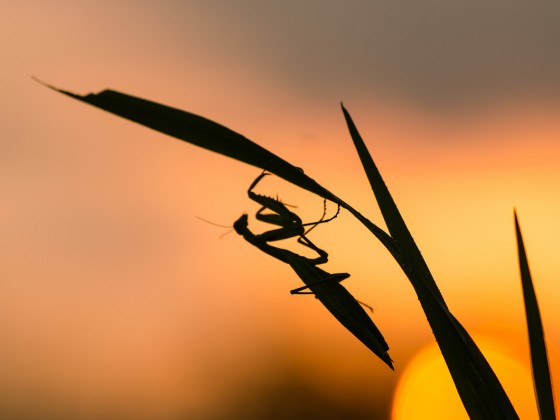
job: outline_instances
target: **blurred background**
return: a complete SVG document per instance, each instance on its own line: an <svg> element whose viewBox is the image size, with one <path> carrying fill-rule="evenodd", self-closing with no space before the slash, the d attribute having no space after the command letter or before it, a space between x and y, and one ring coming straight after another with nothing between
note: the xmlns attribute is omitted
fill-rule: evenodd
<svg viewBox="0 0 560 420"><path fill-rule="evenodd" d="M33 81L31 75L78 94L113 89L197 113L229 127L285 158L384 227L346 129L339 106L342 100L355 120L451 309L475 338L529 375L527 343L513 229L513 207L518 211L548 339L552 370L559 390L560 313L554 307L560 299L559 275L560 155L560 5L515 1L427 2L248 1L21 1L0 5L0 38L2 57L0 116L0 409L1 418L270 419L298 418L349 419L397 418L407 403L405 380L427 363L424 356L435 342L410 284L384 249L347 212L311 233L312 240L331 254L326 270L352 274L344 284L357 298L375 307L373 318L386 337L396 368L393 373L342 327L311 297L288 294L301 284L290 268L259 252L234 233L199 220L196 216L229 226L244 212L254 213L258 208L245 194L259 170L181 142L56 94ZM259 185L259 191L295 205L306 222L320 218L323 201L270 176ZM522 418L536 418L528 375L514 398ZM508 384L514 394L521 375ZM256 231L269 229L250 219Z"/></svg>

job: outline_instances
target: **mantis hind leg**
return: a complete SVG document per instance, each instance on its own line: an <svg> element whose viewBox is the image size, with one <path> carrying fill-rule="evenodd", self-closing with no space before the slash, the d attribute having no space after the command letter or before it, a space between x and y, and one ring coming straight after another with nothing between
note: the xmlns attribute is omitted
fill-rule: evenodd
<svg viewBox="0 0 560 420"><path fill-rule="evenodd" d="M303 234L298 238L298 243L299 243L307 247L316 252L319 256L313 259L309 260L313 265L323 264L328 262L328 253L322 249L318 247L310 240Z"/></svg>
<svg viewBox="0 0 560 420"><path fill-rule="evenodd" d="M312 291L305 291L305 290L315 286L329 282L333 282L339 283L344 280L351 276L347 273L337 273L335 274L331 274L323 279L316 282L315 283L297 288L290 291L290 294L295 295L306 295L310 294L314 295L315 293ZM358 303L373 313L374 312L373 307L359 300L355 299Z"/></svg>
<svg viewBox="0 0 560 420"><path fill-rule="evenodd" d="M339 283L344 280L350 277L350 274L346 273L337 273L335 274L331 274L324 278L312 284L307 285L291 290L290 294L294 295L297 294L315 294L311 291L303 291L309 289L317 285L324 284L330 282L334 282Z"/></svg>

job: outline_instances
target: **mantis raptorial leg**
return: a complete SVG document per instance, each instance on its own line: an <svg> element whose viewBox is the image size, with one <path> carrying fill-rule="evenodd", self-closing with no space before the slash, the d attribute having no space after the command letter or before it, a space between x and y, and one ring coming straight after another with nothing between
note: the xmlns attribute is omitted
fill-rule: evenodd
<svg viewBox="0 0 560 420"><path fill-rule="evenodd" d="M323 250L314 245L305 235L320 224L328 222L336 218L340 211L340 206L337 207L337 211L332 217L325 219L326 213L326 200L324 200L323 216L318 221L304 224L299 216L288 209L286 204L281 202L278 198L274 198L267 196L258 194L253 191L257 184L266 176L271 174L264 171L253 181L248 190L248 197L262 206L256 213L256 219L263 222L279 226L281 227L257 235L260 240L267 242L282 240L298 236L298 242L314 251L318 254L317 258L311 260L316 265L328 262L328 254ZM341 281L349 277L349 275L335 274L321 280L320 282L333 281ZM313 294L313 292L303 292L304 289L310 289L308 285L290 291L291 294ZM267 209L272 212L264 213ZM305 230L306 225L311 227Z"/></svg>
<svg viewBox="0 0 560 420"><path fill-rule="evenodd" d="M338 205L337 212L331 217L325 220L326 210L326 199L324 202L324 210L323 215L319 221L304 224L299 216L288 209L286 204L282 203L278 198L274 198L258 194L253 191L257 184L266 176L271 174L264 171L253 181L248 190L248 195L250 199L260 204L262 207L257 211L255 216L257 220L281 227L268 231L259 235L264 241L275 241L303 235L309 232L319 224L329 222L338 216L340 209L340 205ZM312 243L307 244L299 241L314 250L319 251ZM306 232L305 228L306 226L311 226ZM265 213L266 209L273 213Z"/></svg>
<svg viewBox="0 0 560 420"><path fill-rule="evenodd" d="M248 214L243 214L233 225L236 232L248 242L262 251L279 260L290 265L306 286L292 290L292 294L305 293L312 293L335 317L346 328L389 366L393 369L392 360L387 352L389 348L383 336L361 305L340 282L351 275L347 273L330 274L317 266L328 261L328 253L315 245L306 237L305 226L311 226L310 230L318 224L331 220L339 213L328 219L324 219L324 214L319 222L304 224L296 214L292 212L281 201L265 196L256 194L252 190L267 173L263 173L252 183L248 191L249 197L263 206L257 213L256 219L279 226L280 228L259 234L254 234L248 227ZM270 245L269 242L288 238L298 236L298 241L318 254L316 258L309 258L288 250ZM267 209L275 213L262 213ZM311 292L302 292L308 288Z"/></svg>

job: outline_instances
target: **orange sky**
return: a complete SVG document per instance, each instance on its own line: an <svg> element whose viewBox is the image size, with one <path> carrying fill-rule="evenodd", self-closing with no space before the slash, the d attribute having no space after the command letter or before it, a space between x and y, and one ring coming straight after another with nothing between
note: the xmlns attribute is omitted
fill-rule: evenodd
<svg viewBox="0 0 560 420"><path fill-rule="evenodd" d="M255 414L306 394L306 401L331 401L333 414L339 406L375 410L371 398L379 399L379 410L388 410L387 398L411 356L433 340L411 287L385 251L347 214L313 232L314 242L330 252L329 269L352 273L346 287L376 309L373 317L389 342L397 373L390 372L311 298L288 295L299 283L290 269L262 254L232 233L220 239L223 230L199 221L195 215L229 226L243 211L256 211L245 192L258 170L166 137L58 95L31 80L31 74L63 88L83 94L110 88L198 113L234 129L285 158L382 225L370 191L351 146L338 104L341 99L351 112L451 308L470 331L500 339L523 357L527 356L513 229L513 206L518 210L551 351L558 355L560 342L558 237L560 136L558 93L558 6L512 6L501 14L479 2L458 8L429 5L422 11L391 6L337 6L337 2L324 2L320 8L241 3L235 11L228 3L126 1L106 3L25 1L2 6L0 29L3 57L0 110L1 231L0 240L0 412L31 416L33 411L83 416L154 418L184 414L201 418L232 418L253 403ZM271 178L259 187L268 195L278 194L311 221L321 215L322 201Z"/></svg>

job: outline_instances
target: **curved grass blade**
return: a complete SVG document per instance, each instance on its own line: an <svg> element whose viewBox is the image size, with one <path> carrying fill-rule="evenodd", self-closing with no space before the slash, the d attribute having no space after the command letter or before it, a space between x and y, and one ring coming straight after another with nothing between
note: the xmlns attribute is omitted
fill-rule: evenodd
<svg viewBox="0 0 560 420"><path fill-rule="evenodd" d="M528 261L520 228L516 212L514 210L514 217L519 264L527 324L529 340L534 385L537 399L537 403L540 419L547 420L556 420L551 380L544 334L539 308L529 268Z"/></svg>
<svg viewBox="0 0 560 420"><path fill-rule="evenodd" d="M58 88L34 78L38 82L53 90L106 111L181 140L268 171L296 185L333 202L348 210L352 214L370 230L390 252L403 269L406 269L406 263L394 241L388 234L348 204L312 179L304 174L303 170L293 165L243 136L219 124L200 116L191 113L143 99L111 90L105 90L97 94L90 94L83 96Z"/></svg>
<svg viewBox="0 0 560 420"><path fill-rule="evenodd" d="M341 106L353 141L387 226L397 246L402 252L408 264L405 272L416 292L466 410L471 418L480 419L518 419L517 415L502 386L486 360L470 336L459 322L450 312L431 274L375 164L347 110Z"/></svg>
<svg viewBox="0 0 560 420"><path fill-rule="evenodd" d="M55 91L158 131L195 145L266 170L300 187L338 204L346 209L361 221L387 248L399 263L403 266L403 261L393 240L389 235L349 205L306 175L303 171L243 136L219 124L200 116L174 108L111 90L105 90L99 93L82 96L54 87L35 78L41 84ZM348 327L347 321L341 323L378 355L393 369L391 359L383 348L386 344L380 333L364 340L364 333ZM338 298L350 303L342 294ZM377 346L370 344L377 340L381 343ZM355 298L351 302L356 303Z"/></svg>
<svg viewBox="0 0 560 420"><path fill-rule="evenodd" d="M198 115L112 90L105 90L97 94L90 94L82 96L53 86L35 79L44 86L63 94L168 135L192 144L266 170L298 186L325 198L337 203L341 201L330 192L305 174L303 170L291 164L245 137L224 126Z"/></svg>

